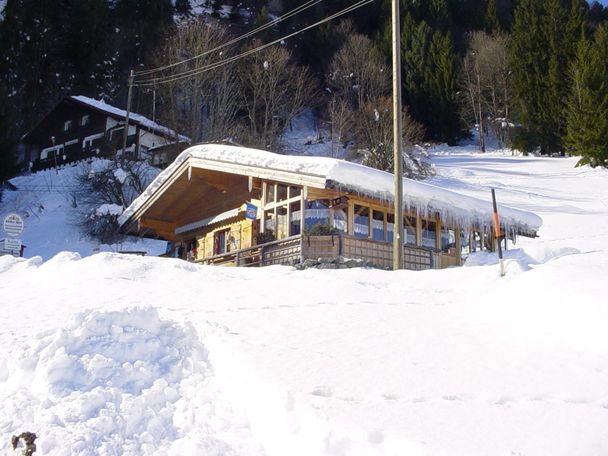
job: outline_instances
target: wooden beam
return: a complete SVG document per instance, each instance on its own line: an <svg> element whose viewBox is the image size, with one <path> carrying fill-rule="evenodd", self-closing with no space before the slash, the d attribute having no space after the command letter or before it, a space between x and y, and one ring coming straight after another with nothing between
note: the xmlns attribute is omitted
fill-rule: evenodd
<svg viewBox="0 0 608 456"><path fill-rule="evenodd" d="M166 232L164 233L170 232L174 235L176 224L172 222L157 220L149 218L141 218L139 222L141 226L152 229L158 232Z"/></svg>

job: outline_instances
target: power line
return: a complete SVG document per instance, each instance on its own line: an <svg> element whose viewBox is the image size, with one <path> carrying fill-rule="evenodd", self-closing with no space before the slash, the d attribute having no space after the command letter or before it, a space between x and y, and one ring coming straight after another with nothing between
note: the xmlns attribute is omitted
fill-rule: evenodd
<svg viewBox="0 0 608 456"><path fill-rule="evenodd" d="M147 75L162 71L203 57L207 55L218 51L226 47L230 46L250 37L300 13L323 1L324 0L310 0L304 4L297 7L293 10L257 28L218 46L190 58L164 66L148 70L136 71L134 75L138 76Z"/></svg>
<svg viewBox="0 0 608 456"><path fill-rule="evenodd" d="M156 78L148 79L141 81L136 81L134 85L140 87L151 86L156 84L160 84L178 81L184 79L209 71L213 70L225 65L232 63L250 55L256 53L306 31L330 21L353 11L375 1L376 0L361 0L354 4L337 13L335 13L319 21L304 28L268 43L221 61L173 75Z"/></svg>

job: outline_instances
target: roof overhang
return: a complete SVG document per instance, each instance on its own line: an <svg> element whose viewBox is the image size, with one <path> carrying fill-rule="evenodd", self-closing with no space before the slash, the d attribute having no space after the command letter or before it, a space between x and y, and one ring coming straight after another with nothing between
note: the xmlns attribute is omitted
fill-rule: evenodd
<svg viewBox="0 0 608 456"><path fill-rule="evenodd" d="M201 227L218 222L217 214L229 214L250 198L250 179L269 180L294 185L325 188L327 179L315 175L228 162L187 156L179 166L173 168L166 176L162 176L162 183L151 191L146 190L133 204L129 209L129 213L119 219L123 232L146 236L160 237L169 240Z"/></svg>

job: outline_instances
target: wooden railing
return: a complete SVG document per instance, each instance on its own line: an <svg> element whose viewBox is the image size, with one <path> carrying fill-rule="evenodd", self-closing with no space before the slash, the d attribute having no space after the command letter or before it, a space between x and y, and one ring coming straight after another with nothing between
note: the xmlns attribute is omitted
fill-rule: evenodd
<svg viewBox="0 0 608 456"><path fill-rule="evenodd" d="M356 237L343 234L318 236L298 235L247 248L237 250L196 260L197 263L217 265L228 265L245 267L256 266L281 265L293 265L298 263L303 259L334 258L340 256L372 262L375 267L386 268L392 268L392 243ZM448 266L442 259L442 254L438 250L409 244L404 246L404 265L406 269L415 270L435 269Z"/></svg>
<svg viewBox="0 0 608 456"><path fill-rule="evenodd" d="M301 259L301 243L302 237L299 235L294 236L258 245L251 247L232 251L196 260L197 263L219 265L230 265L246 267L257 266L282 265L293 265L299 263Z"/></svg>

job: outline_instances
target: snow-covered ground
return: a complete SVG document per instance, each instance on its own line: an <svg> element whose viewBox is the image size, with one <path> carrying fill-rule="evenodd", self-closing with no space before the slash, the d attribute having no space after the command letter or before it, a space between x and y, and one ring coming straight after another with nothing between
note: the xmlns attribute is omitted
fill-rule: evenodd
<svg viewBox="0 0 608 456"><path fill-rule="evenodd" d="M20 237L26 247L24 255L28 257L39 256L46 261L62 251L72 251L84 256L101 251L144 251L157 256L166 250L166 242L128 238L124 243L113 245L103 245L84 237L76 224L82 219L78 208L73 207L79 196L79 187L76 179L77 175L89 170L105 166L106 162L102 160L96 160L90 165L83 162L70 165L58 170L51 169L11 179L12 183L17 187L17 191L5 191L0 202L0 222L10 213L18 213L24 220L25 229ZM115 208L105 205L98 209L102 212L115 212ZM0 225L0 240L5 236Z"/></svg>
<svg viewBox="0 0 608 456"><path fill-rule="evenodd" d="M433 157L439 173L433 182L470 195L487 198L492 185L501 203L538 213L544 221L539 240L523 239L508 255L506 276L499 279L496 259L487 255L472 258L468 266L440 271L316 270L297 271L287 267L236 269L198 266L177 260L103 253L85 257L63 252L49 260L0 258L0 443L23 431L37 432L38 452L45 455L266 455L270 456L433 455L602 455L608 453L608 315L604 281L608 265L608 171L574 167L576 160L516 157L501 153L476 154L469 148L443 150L436 147Z"/></svg>

